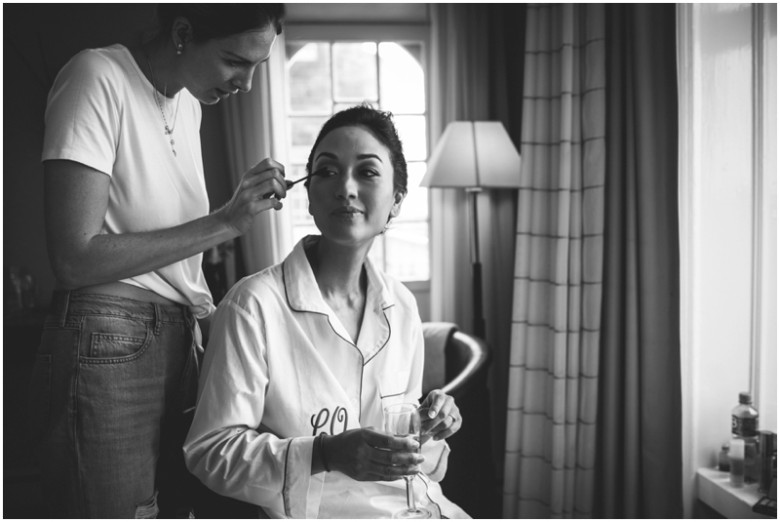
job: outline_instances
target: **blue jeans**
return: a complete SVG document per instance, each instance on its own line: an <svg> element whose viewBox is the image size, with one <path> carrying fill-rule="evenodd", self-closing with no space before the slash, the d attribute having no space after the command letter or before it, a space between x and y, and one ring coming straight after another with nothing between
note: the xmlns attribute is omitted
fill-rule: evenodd
<svg viewBox="0 0 780 522"><path fill-rule="evenodd" d="M197 355L193 347L194 318L186 307L143 302L119 297L55 292L50 313L46 320L31 382L31 414L42 477L43 496L52 518L143 518L187 516L192 505L187 493L198 486L197 480L185 470L181 447L192 417L186 411L194 405L197 388Z"/></svg>

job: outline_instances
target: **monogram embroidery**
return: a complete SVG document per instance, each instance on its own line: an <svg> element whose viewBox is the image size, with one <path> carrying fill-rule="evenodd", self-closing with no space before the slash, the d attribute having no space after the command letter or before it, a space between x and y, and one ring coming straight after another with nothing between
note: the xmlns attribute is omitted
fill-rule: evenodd
<svg viewBox="0 0 780 522"><path fill-rule="evenodd" d="M336 434L337 423L341 424L339 433L340 432L346 431L348 424L348 413L345 407L336 406L332 413L327 407L322 409L317 415L312 415L310 421L313 428L312 435L317 435L319 431L323 431L329 423L329 434L332 435Z"/></svg>

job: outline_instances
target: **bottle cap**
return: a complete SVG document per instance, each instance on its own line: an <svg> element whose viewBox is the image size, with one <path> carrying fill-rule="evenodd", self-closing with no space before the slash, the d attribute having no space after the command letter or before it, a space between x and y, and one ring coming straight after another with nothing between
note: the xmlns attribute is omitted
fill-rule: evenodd
<svg viewBox="0 0 780 522"><path fill-rule="evenodd" d="M751 404L752 402L752 397L750 393L751 392L740 392L739 395L739 403L742 404Z"/></svg>
<svg viewBox="0 0 780 522"><path fill-rule="evenodd" d="M744 446L745 448L744 440L740 439L735 439L731 441L729 451L729 457L736 459L744 459Z"/></svg>

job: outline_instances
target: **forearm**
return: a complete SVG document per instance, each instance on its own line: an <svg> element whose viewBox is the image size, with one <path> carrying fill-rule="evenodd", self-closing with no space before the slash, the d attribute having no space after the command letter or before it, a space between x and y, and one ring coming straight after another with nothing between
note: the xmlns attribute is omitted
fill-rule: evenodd
<svg viewBox="0 0 780 522"><path fill-rule="evenodd" d="M227 224L217 212L172 228L146 232L119 234L96 234L84 243L60 250L59 255L52 253L52 263L58 280L65 288L75 288L95 284L116 281L152 271L200 253L223 242L238 236L238 233Z"/></svg>

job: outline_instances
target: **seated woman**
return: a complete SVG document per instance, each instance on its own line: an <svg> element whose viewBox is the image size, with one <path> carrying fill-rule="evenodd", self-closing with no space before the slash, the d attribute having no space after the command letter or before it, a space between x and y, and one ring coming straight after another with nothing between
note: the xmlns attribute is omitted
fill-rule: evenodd
<svg viewBox="0 0 780 522"><path fill-rule="evenodd" d="M404 475L417 474L413 481L416 500L438 516L468 519L468 515L444 496L438 483L446 472L449 449L445 439L460 429L462 418L452 398L435 389L420 404L424 430L421 453L413 440L383 433L383 407L404 402L418 403L421 393L424 350L421 322L414 297L402 284L381 272L367 256L374 240L398 214L407 191L406 164L400 142L389 114L359 105L336 114L322 127L307 163L309 211L322 235L304 237L282 263L243 279L233 287L216 310L201 377L197 410L184 447L188 469L215 492L260 506L271 517L316 518L388 518L406 507Z"/></svg>

